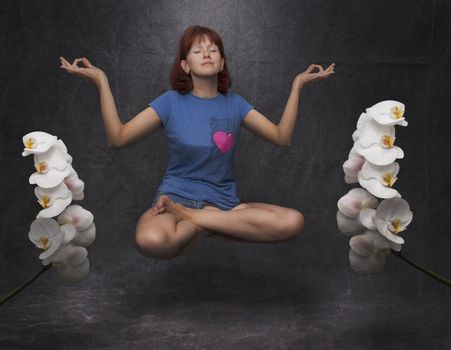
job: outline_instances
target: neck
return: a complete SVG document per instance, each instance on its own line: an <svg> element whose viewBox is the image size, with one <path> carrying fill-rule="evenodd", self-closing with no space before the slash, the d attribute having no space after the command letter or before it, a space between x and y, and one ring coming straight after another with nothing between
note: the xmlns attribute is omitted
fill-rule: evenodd
<svg viewBox="0 0 451 350"><path fill-rule="evenodd" d="M217 76L213 77L200 77L192 76L193 84L192 94L199 97L206 98L212 98L217 97L219 93L217 87Z"/></svg>

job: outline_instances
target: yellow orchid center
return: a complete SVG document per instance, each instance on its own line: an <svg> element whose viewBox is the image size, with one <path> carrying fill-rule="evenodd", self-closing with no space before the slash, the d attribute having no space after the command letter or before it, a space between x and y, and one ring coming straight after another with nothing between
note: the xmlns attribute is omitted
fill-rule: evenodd
<svg viewBox="0 0 451 350"><path fill-rule="evenodd" d="M382 177L385 186L387 186L392 187L396 180L392 173L384 173Z"/></svg>
<svg viewBox="0 0 451 350"><path fill-rule="evenodd" d="M36 143L34 138L30 137L26 139L25 138L24 145L25 147L29 149L32 149L36 147Z"/></svg>
<svg viewBox="0 0 451 350"><path fill-rule="evenodd" d="M389 224L389 229L393 234L397 234L402 231L403 231L403 226L402 228L401 223L399 219L394 219L393 221L392 219L390 226Z"/></svg>
<svg viewBox="0 0 451 350"><path fill-rule="evenodd" d="M50 206L49 204L51 200L51 198L47 196L43 196L42 198L38 200L39 204L44 208L48 208Z"/></svg>
<svg viewBox="0 0 451 350"><path fill-rule="evenodd" d="M49 242L48 237L42 237L39 239L40 247L41 248L45 250L48 250L49 248Z"/></svg>
<svg viewBox="0 0 451 350"><path fill-rule="evenodd" d="M44 161L40 162L36 164L35 163L35 167L38 173L41 174L46 173L47 171L47 165Z"/></svg>
<svg viewBox="0 0 451 350"><path fill-rule="evenodd" d="M404 114L404 110L400 108L397 105L390 110L391 111L391 115L396 119L398 119L402 118Z"/></svg>
<svg viewBox="0 0 451 350"><path fill-rule="evenodd" d="M395 138L390 135L383 135L383 143L384 147L388 148L392 148L393 147Z"/></svg>

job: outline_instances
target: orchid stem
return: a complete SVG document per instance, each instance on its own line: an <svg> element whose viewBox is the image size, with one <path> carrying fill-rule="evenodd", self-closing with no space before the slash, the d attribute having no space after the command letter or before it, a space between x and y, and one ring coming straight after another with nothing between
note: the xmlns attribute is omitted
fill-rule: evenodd
<svg viewBox="0 0 451 350"><path fill-rule="evenodd" d="M423 266L409 259L403 255L402 256L401 252L397 252L391 249L391 253L396 256L400 258L416 268L425 273L431 277L445 284L449 287L451 287L451 280L431 270L430 270Z"/></svg>
<svg viewBox="0 0 451 350"><path fill-rule="evenodd" d="M28 285L30 284L53 265L49 264L49 265L45 265L39 272L39 273L32 277L22 285L15 289L5 296L0 299L0 306L19 292L23 289Z"/></svg>

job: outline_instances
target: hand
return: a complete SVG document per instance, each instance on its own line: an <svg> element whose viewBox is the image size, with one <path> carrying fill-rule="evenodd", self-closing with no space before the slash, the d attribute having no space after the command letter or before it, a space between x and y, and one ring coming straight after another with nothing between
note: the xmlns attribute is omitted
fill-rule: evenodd
<svg viewBox="0 0 451 350"><path fill-rule="evenodd" d="M302 86L315 81L328 78L330 75L335 73L334 71L335 63L332 63L325 71L321 65L312 64L302 73L296 76L294 83L295 84L299 86ZM317 72L312 72L315 68L316 67L317 67L319 71Z"/></svg>
<svg viewBox="0 0 451 350"><path fill-rule="evenodd" d="M104 72L100 69L91 64L87 58L78 58L73 61L72 65L62 57L60 57L61 65L60 67L66 70L70 74L74 74L81 77L92 81L97 84L98 84L101 79L106 76ZM87 68L79 67L77 63L81 61Z"/></svg>

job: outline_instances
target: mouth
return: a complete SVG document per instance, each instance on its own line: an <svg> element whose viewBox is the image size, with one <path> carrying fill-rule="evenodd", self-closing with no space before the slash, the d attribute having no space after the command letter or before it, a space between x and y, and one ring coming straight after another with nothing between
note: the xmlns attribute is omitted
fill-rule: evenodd
<svg viewBox="0 0 451 350"><path fill-rule="evenodd" d="M213 64L213 62L206 62L201 65Z"/></svg>

